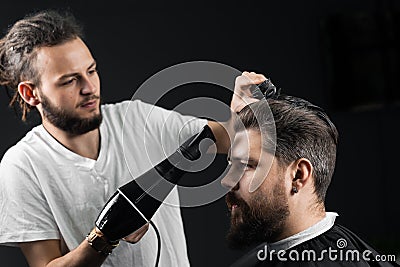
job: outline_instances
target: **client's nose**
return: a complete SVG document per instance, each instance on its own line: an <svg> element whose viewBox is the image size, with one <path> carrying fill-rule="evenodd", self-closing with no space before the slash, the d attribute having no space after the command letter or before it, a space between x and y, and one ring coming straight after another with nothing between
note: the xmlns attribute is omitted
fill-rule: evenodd
<svg viewBox="0 0 400 267"><path fill-rule="evenodd" d="M239 185L240 175L236 175L230 170L229 170L225 177L221 180L221 185L231 190L238 188Z"/></svg>

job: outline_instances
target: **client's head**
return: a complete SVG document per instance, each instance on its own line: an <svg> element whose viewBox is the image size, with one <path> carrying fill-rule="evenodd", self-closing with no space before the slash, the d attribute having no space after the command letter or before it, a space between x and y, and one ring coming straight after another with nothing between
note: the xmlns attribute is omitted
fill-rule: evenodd
<svg viewBox="0 0 400 267"><path fill-rule="evenodd" d="M296 97L280 95L271 99L259 101L251 104L242 109L238 115L235 125L236 134L228 158L230 166L229 171L222 181L223 185L230 188L226 200L231 218L231 227L227 236L230 246L234 248L239 248L257 244L263 242L272 242L280 240L301 231L310 226L325 215L324 201L335 167L338 133L334 125L323 110L307 101Z"/></svg>

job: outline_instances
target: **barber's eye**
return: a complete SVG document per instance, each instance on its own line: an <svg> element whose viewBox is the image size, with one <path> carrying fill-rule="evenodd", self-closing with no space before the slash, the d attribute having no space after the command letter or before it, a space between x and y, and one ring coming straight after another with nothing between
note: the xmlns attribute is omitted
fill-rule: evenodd
<svg viewBox="0 0 400 267"><path fill-rule="evenodd" d="M96 68L94 69L89 70L89 74L93 74L98 72Z"/></svg>
<svg viewBox="0 0 400 267"><path fill-rule="evenodd" d="M76 79L74 77L73 79L67 80L67 81L62 83L61 85L68 85L73 83Z"/></svg>

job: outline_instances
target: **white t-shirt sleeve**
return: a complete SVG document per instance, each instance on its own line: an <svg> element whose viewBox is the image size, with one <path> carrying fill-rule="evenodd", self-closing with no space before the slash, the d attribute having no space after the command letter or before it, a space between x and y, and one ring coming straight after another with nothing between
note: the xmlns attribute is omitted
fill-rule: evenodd
<svg viewBox="0 0 400 267"><path fill-rule="evenodd" d="M29 164L22 164L25 160L25 163L30 162L24 156L22 151L16 151L15 147L9 150L4 156L0 165L0 244L12 246L16 246L18 242L23 242L52 239L60 239L60 235L56 224L49 206L32 169L30 168Z"/></svg>
<svg viewBox="0 0 400 267"><path fill-rule="evenodd" d="M141 149L141 153L147 158L151 160L152 165L172 154L175 150L191 136L201 131L208 121L191 115L186 115L172 110L168 110L158 106L149 104L140 100L128 101L124 119L123 136L124 142L128 143L128 139L134 139L140 135L142 144L138 145Z"/></svg>

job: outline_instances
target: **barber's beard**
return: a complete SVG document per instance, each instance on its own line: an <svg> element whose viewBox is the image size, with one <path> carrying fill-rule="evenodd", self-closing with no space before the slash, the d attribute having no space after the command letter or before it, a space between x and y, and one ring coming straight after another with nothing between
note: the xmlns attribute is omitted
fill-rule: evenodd
<svg viewBox="0 0 400 267"><path fill-rule="evenodd" d="M229 192L226 197L227 202L238 204L239 209L236 213L231 215L231 226L227 236L228 246L233 249L240 249L266 242L274 241L282 232L287 218L289 214L288 201L284 191L283 185L278 185L274 188L272 196L266 196L260 191L255 192L248 204L242 199L237 198L233 192Z"/></svg>
<svg viewBox="0 0 400 267"><path fill-rule="evenodd" d="M43 115L45 119L56 127L70 134L74 135L78 135L86 133L98 128L102 121L101 108L99 113L89 118L81 118L71 112L62 109L52 104L49 98L41 94L41 102L43 111ZM88 101L92 99L99 99L99 96L91 96L93 97L88 97Z"/></svg>

